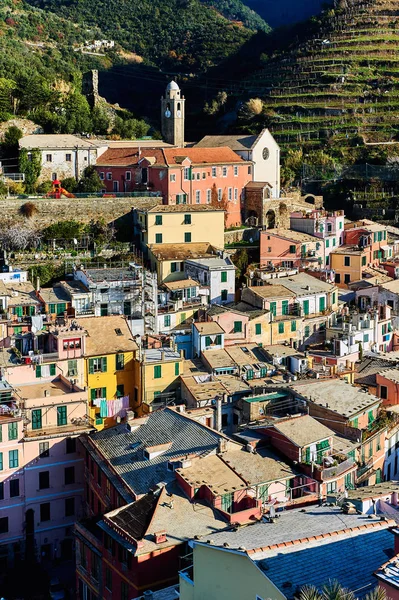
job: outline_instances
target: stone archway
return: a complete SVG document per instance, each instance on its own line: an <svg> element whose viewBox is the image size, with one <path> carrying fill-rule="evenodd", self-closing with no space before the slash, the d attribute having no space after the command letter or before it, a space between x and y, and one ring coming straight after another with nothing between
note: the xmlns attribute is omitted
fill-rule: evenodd
<svg viewBox="0 0 399 600"><path fill-rule="evenodd" d="M276 224L276 215L274 210L268 210L265 217L265 224L267 229L271 229L275 228Z"/></svg>
<svg viewBox="0 0 399 600"><path fill-rule="evenodd" d="M306 203L314 205L316 204L316 199L314 195L310 194L307 194L303 199Z"/></svg>

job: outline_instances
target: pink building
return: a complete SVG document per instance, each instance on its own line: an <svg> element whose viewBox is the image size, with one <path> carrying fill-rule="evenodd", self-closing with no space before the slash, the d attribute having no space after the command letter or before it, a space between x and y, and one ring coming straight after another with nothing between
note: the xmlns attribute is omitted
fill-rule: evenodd
<svg viewBox="0 0 399 600"><path fill-rule="evenodd" d="M25 554L34 552L38 559L72 558L73 538L73 523L82 515L82 502L84 467L75 438L89 429L86 418L87 393L60 376L55 378L47 378L39 383L24 383L13 389L4 379L1 383L0 404L1 413L0 422L2 437L0 445L0 543L2 555L8 567Z"/></svg>
<svg viewBox="0 0 399 600"><path fill-rule="evenodd" d="M287 229L269 229L260 232L260 267L269 266L291 268L304 268L319 265L324 265L324 241L308 234Z"/></svg>
<svg viewBox="0 0 399 600"><path fill-rule="evenodd" d="M145 190L159 192L165 204L205 204L217 200L224 203L227 208L226 226L228 227L241 224L241 213L245 185L252 180L252 162L244 160L229 148L146 148L133 147L129 148L110 148L98 159L96 168L103 183L105 192L127 192Z"/></svg>
<svg viewBox="0 0 399 600"><path fill-rule="evenodd" d="M393 246L388 244L388 236L386 226L378 224L368 220L363 220L358 222L350 223L345 226L344 235L344 244L351 245L357 245L365 250L368 253L367 264L377 265L383 260L391 259L393 255Z"/></svg>

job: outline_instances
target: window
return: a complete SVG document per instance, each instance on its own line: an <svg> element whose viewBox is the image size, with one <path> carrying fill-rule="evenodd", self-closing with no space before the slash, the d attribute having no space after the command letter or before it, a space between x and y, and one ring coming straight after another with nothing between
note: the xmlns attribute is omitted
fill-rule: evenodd
<svg viewBox="0 0 399 600"><path fill-rule="evenodd" d="M125 359L124 354L116 354L116 370L119 371L124 370L124 361Z"/></svg>
<svg viewBox="0 0 399 600"><path fill-rule="evenodd" d="M186 204L187 202L187 195L185 194L177 194L176 197L176 204Z"/></svg>
<svg viewBox="0 0 399 600"><path fill-rule="evenodd" d="M11 440L16 440L18 436L18 424L17 422L13 422L8 424L8 439Z"/></svg>
<svg viewBox="0 0 399 600"><path fill-rule="evenodd" d="M282 301L282 315L288 315L289 313L289 302L287 301Z"/></svg>
<svg viewBox="0 0 399 600"><path fill-rule="evenodd" d="M66 454L76 453L76 438L72 438L68 437L67 439L66 437Z"/></svg>
<svg viewBox="0 0 399 600"><path fill-rule="evenodd" d="M110 591L112 591L112 571L108 568L106 568L105 571L105 587Z"/></svg>
<svg viewBox="0 0 399 600"><path fill-rule="evenodd" d="M228 189L228 200L231 201L232 201L233 197L233 190L230 186Z"/></svg>
<svg viewBox="0 0 399 600"><path fill-rule="evenodd" d="M108 181L112 180L112 174L111 172L107 172L107 180L110 180Z"/></svg>
<svg viewBox="0 0 399 600"><path fill-rule="evenodd" d="M226 283L227 281L227 272L223 271L222 273L221 271L221 281L222 283Z"/></svg>
<svg viewBox="0 0 399 600"><path fill-rule="evenodd" d="M354 418L351 422L351 426L355 428L358 428L359 424L358 421L358 417Z"/></svg>
<svg viewBox="0 0 399 600"><path fill-rule="evenodd" d="M227 177L228 170L226 166L223 166L222 169L222 175L223 177Z"/></svg>
<svg viewBox="0 0 399 600"><path fill-rule="evenodd" d="M50 503L42 503L44 504L40 504L40 521L42 522L49 521L50 519Z"/></svg>
<svg viewBox="0 0 399 600"><path fill-rule="evenodd" d="M284 334L284 323L282 322L281 321L278 325L278 333L280 334Z"/></svg>
<svg viewBox="0 0 399 600"><path fill-rule="evenodd" d="M157 365L155 366L154 367L154 379L160 379L162 376L162 367L161 365Z"/></svg>
<svg viewBox="0 0 399 600"><path fill-rule="evenodd" d="M240 321L234 321L234 333L241 333L242 331L242 322Z"/></svg>
<svg viewBox="0 0 399 600"><path fill-rule="evenodd" d="M304 331L304 337L307 338L310 336L310 326L305 326Z"/></svg>
<svg viewBox="0 0 399 600"><path fill-rule="evenodd" d="M200 204L201 200L201 192L200 190L196 190L195 192L195 196L196 204Z"/></svg>
<svg viewBox="0 0 399 600"><path fill-rule="evenodd" d="M64 481L65 485L70 485L74 483L75 483L75 470L74 466L70 466L72 467L65 467L64 472Z"/></svg>
<svg viewBox="0 0 399 600"><path fill-rule="evenodd" d="M104 180L105 176L104 172L100 172L99 174L100 180Z"/></svg>
<svg viewBox="0 0 399 600"><path fill-rule="evenodd" d="M375 420L374 415L372 410L368 412L368 426L370 427L374 421Z"/></svg>
<svg viewBox="0 0 399 600"><path fill-rule="evenodd" d="M363 338L363 342L365 343L369 342L369 334L364 334Z"/></svg>
<svg viewBox="0 0 399 600"><path fill-rule="evenodd" d="M261 335L262 331L262 327L261 323L257 323L256 325L255 323L255 335Z"/></svg>
<svg viewBox="0 0 399 600"><path fill-rule="evenodd" d="M77 376L78 372L77 364L77 360L75 359L73 360L68 360L68 369L67 373L68 377L70 377Z"/></svg>
<svg viewBox="0 0 399 600"><path fill-rule="evenodd" d="M176 182L176 174L170 174L170 182Z"/></svg>
<svg viewBox="0 0 399 600"><path fill-rule="evenodd" d="M157 233L156 235L155 233L155 243L157 244L161 244L162 242L163 237L161 233Z"/></svg>
<svg viewBox="0 0 399 600"><path fill-rule="evenodd" d="M252 173L252 167L250 166L248 166L248 174L251 175Z"/></svg>
<svg viewBox="0 0 399 600"><path fill-rule="evenodd" d="M57 409L57 426L60 426L67 425L67 406L58 406Z"/></svg>
<svg viewBox="0 0 399 600"><path fill-rule="evenodd" d="M3 517L1 518L0 519L0 534L6 533L9 531L8 524L8 517Z"/></svg>
<svg viewBox="0 0 399 600"><path fill-rule="evenodd" d="M10 469L14 468L18 468L19 464L18 450L13 450L9 451L9 467Z"/></svg>
<svg viewBox="0 0 399 600"><path fill-rule="evenodd" d="M184 170L184 180L191 180L191 175L192 171L191 167L185 167Z"/></svg>
<svg viewBox="0 0 399 600"><path fill-rule="evenodd" d="M191 224L191 214L185 214L184 217L184 224Z"/></svg>
<svg viewBox="0 0 399 600"><path fill-rule="evenodd" d="M337 490L337 482L335 481L331 482L328 482L327 485L327 494L331 493L335 493Z"/></svg>
<svg viewBox="0 0 399 600"><path fill-rule="evenodd" d="M19 478L10 480L10 498L17 497L21 494L20 493Z"/></svg>
<svg viewBox="0 0 399 600"><path fill-rule="evenodd" d="M291 322L291 332L295 332L296 330L296 321L294 320L292 321Z"/></svg>
<svg viewBox="0 0 399 600"><path fill-rule="evenodd" d="M292 254L296 254L296 246L294 245L290 245L289 249L289 253Z"/></svg>
<svg viewBox="0 0 399 600"><path fill-rule="evenodd" d="M175 262L172 262L171 265L171 272L174 273L172 272L177 272L179 270L178 267L179 263Z"/></svg>
<svg viewBox="0 0 399 600"><path fill-rule="evenodd" d="M36 410L32 410L32 429L34 430L43 428L42 427L42 410L40 409L34 409Z"/></svg>
<svg viewBox="0 0 399 600"><path fill-rule="evenodd" d="M325 298L324 296L319 298L319 312L323 312L325 309Z"/></svg>
<svg viewBox="0 0 399 600"><path fill-rule="evenodd" d="M39 488L40 490L44 489L48 489L50 486L50 482L49 471L42 471L44 472L39 472Z"/></svg>
<svg viewBox="0 0 399 600"><path fill-rule="evenodd" d="M346 284L350 283L350 274L345 274L344 277L344 283Z"/></svg>
<svg viewBox="0 0 399 600"><path fill-rule="evenodd" d="M222 201L223 195L222 189L220 188L218 188L218 200L219 202Z"/></svg>
<svg viewBox="0 0 399 600"><path fill-rule="evenodd" d="M238 198L238 189L236 188L234 188L234 201L237 202Z"/></svg>
<svg viewBox="0 0 399 600"><path fill-rule="evenodd" d="M366 266L366 256L363 256L362 259L362 266Z"/></svg>
<svg viewBox="0 0 399 600"><path fill-rule="evenodd" d="M350 258L349 256L345 256L344 259L344 266L350 266Z"/></svg>
<svg viewBox="0 0 399 600"><path fill-rule="evenodd" d="M178 362L176 362L175 365L175 376L179 376L180 366Z"/></svg>
<svg viewBox="0 0 399 600"><path fill-rule="evenodd" d="M89 374L92 374L100 372L107 372L107 357L99 357L97 358L89 359Z"/></svg>
<svg viewBox="0 0 399 600"><path fill-rule="evenodd" d="M234 166L234 175L235 177L238 176L238 166Z"/></svg>
<svg viewBox="0 0 399 600"><path fill-rule="evenodd" d="M119 398L124 396L124 384L118 384L117 386L116 393L116 397Z"/></svg>
<svg viewBox="0 0 399 600"><path fill-rule="evenodd" d="M226 302L228 297L228 290L221 290L221 300L222 302Z"/></svg>
<svg viewBox="0 0 399 600"><path fill-rule="evenodd" d="M72 160L72 155L69 153L67 153L66 156L66 162L71 162Z"/></svg>
<svg viewBox="0 0 399 600"><path fill-rule="evenodd" d="M52 162L52 154L46 154L46 162Z"/></svg>
<svg viewBox="0 0 399 600"><path fill-rule="evenodd" d="M191 241L191 232L185 232L184 235L184 242L186 243L190 243Z"/></svg>
<svg viewBox="0 0 399 600"><path fill-rule="evenodd" d="M155 225L162 225L162 215L156 215L155 218Z"/></svg>
<svg viewBox="0 0 399 600"><path fill-rule="evenodd" d="M164 327L170 327L171 323L171 319L170 315L166 315L165 317L164 315Z"/></svg>
<svg viewBox="0 0 399 600"><path fill-rule="evenodd" d="M3 454L1 451L0 456L0 471L4 470L3 469Z"/></svg>
<svg viewBox="0 0 399 600"><path fill-rule="evenodd" d="M65 499L65 517L67 517L74 516L75 512L75 499L73 498L69 498Z"/></svg>
<svg viewBox="0 0 399 600"><path fill-rule="evenodd" d="M39 444L39 456L40 458L44 458L49 457L49 442L42 442L40 443Z"/></svg>
<svg viewBox="0 0 399 600"><path fill-rule="evenodd" d="M126 582L122 581L121 584L121 600L129 600L129 590L128 585Z"/></svg>
<svg viewBox="0 0 399 600"><path fill-rule="evenodd" d="M4 500L4 482L0 482L0 500Z"/></svg>
<svg viewBox="0 0 399 600"><path fill-rule="evenodd" d="M214 179L217 175L217 169L216 167L212 167L212 176Z"/></svg>
<svg viewBox="0 0 399 600"><path fill-rule="evenodd" d="M387 399L388 397L387 390L387 386L380 385L380 395L381 399Z"/></svg>
<svg viewBox="0 0 399 600"><path fill-rule="evenodd" d="M206 191L206 200L209 205L211 202L211 191L212 190L208 189Z"/></svg>
<svg viewBox="0 0 399 600"><path fill-rule="evenodd" d="M126 171L125 176L126 181L131 181L131 171Z"/></svg>

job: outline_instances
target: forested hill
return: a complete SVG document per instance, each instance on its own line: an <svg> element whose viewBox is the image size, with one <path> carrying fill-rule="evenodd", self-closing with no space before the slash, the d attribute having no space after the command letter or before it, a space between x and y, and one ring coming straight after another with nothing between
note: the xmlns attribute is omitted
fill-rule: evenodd
<svg viewBox="0 0 399 600"><path fill-rule="evenodd" d="M273 27L278 27L304 20L319 13L325 4L333 4L333 0L248 0L244 0L247 5L261 16L266 19L269 24Z"/></svg>
<svg viewBox="0 0 399 600"><path fill-rule="evenodd" d="M240 0L134 0L117 1L110 0L28 0L29 4L54 13L80 25L83 30L98 27L108 39L112 39L126 50L136 54L145 60L160 67L189 72L203 71L210 67L218 64L237 51L254 33L255 29L267 30L268 26L261 18L244 6Z"/></svg>

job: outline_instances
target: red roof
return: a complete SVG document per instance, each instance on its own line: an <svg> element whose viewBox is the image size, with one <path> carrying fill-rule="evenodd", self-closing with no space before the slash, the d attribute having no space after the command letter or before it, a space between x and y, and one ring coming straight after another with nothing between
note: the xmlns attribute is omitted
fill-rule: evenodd
<svg viewBox="0 0 399 600"><path fill-rule="evenodd" d="M125 167L132 166L137 166L138 162L144 158L155 158L157 164L165 166L165 161L162 153L162 149L156 148L149 148L141 149L138 147L120 148L110 148L97 159L96 165L99 166L116 167L121 166Z"/></svg>
<svg viewBox="0 0 399 600"><path fill-rule="evenodd" d="M110 148L98 158L96 165L107 167L132 167L137 166L138 162L144 158L155 159L154 165L159 166L170 166L181 165L186 157L193 165L214 164L221 164L244 163L243 159L228 147L214 148L148 148L142 149L138 146L125 148Z"/></svg>
<svg viewBox="0 0 399 600"><path fill-rule="evenodd" d="M213 148L203 148L195 147L193 148L165 148L163 151L167 164L171 166L180 164L184 158L188 158L194 165L209 164L217 164L240 163L244 162L242 158L235 153L234 151L227 147Z"/></svg>

